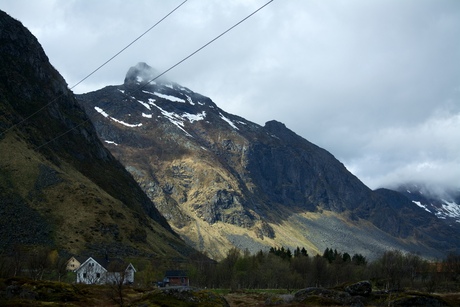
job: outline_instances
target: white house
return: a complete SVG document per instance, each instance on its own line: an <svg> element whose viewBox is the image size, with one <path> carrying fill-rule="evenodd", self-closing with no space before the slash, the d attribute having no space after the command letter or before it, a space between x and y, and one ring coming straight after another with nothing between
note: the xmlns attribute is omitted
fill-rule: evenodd
<svg viewBox="0 0 460 307"><path fill-rule="evenodd" d="M106 283L106 279L107 269L101 265L95 260L91 257L90 257L84 262L74 271L77 275L76 280L77 283L92 284L102 284Z"/></svg>
<svg viewBox="0 0 460 307"><path fill-rule="evenodd" d="M81 264L77 270L73 271L77 274L76 281L77 283L92 284L105 284L109 283L114 284L122 283L125 284L132 284L134 281L134 277L136 270L131 263L127 264L117 259L112 261L104 260L97 261L90 256L86 261Z"/></svg>
<svg viewBox="0 0 460 307"><path fill-rule="evenodd" d="M134 273L137 272L133 265L129 263L124 271L120 272L107 272L107 273L106 283L119 284L117 283L123 282L123 284L132 284L134 281Z"/></svg>

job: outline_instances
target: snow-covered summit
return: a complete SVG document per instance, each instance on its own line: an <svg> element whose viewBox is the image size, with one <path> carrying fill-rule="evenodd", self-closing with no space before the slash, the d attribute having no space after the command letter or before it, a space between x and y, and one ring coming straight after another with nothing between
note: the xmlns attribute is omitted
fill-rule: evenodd
<svg viewBox="0 0 460 307"><path fill-rule="evenodd" d="M247 124L245 120L237 116L232 115L222 110L210 99L164 77L157 78L160 74L157 70L145 63L141 62L129 68L123 84L104 88L95 93L88 93L80 97L81 100L89 102L91 104L84 104L90 114L95 111L96 116L106 118L110 122L121 128L135 130L153 131L158 128L165 129L170 133L177 132L183 136L194 137L204 129L206 125L220 126L224 129L237 131L239 126ZM121 138L112 133L103 140L109 140L123 145ZM130 138L127 142L133 142Z"/></svg>
<svg viewBox="0 0 460 307"><path fill-rule="evenodd" d="M451 190L442 189L439 187L431 187L421 183L413 183L409 184L405 184L400 186L395 189L406 196L408 198L416 205L433 214L440 219L445 220L449 223L453 222L460 223L460 191L451 189Z"/></svg>

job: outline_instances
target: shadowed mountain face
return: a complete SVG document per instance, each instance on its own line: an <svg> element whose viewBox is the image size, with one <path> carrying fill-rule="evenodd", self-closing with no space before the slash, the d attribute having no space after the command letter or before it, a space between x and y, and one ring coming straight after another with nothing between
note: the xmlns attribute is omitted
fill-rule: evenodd
<svg viewBox="0 0 460 307"><path fill-rule="evenodd" d="M76 96L93 122L100 138L115 157L119 159L178 233L191 245L218 259L232 246L253 251L279 245L287 247L305 246L310 253L321 252L327 247L333 247L344 251L361 253L371 258L376 256L384 250L394 248L436 257L459 247L459 235L396 192L382 191L372 192L327 151L305 140L278 122L271 121L261 126L225 112L210 99L178 84L164 79L147 82L155 77L155 71L145 63L139 63L128 71L123 85L109 86L97 91Z"/></svg>
<svg viewBox="0 0 460 307"><path fill-rule="evenodd" d="M92 124L63 79L51 65L41 46L33 35L17 21L0 10L0 220L0 249L8 249L16 245L45 245L76 254L85 253L95 254L181 256L193 252L176 234L129 173L125 169L101 143Z"/></svg>

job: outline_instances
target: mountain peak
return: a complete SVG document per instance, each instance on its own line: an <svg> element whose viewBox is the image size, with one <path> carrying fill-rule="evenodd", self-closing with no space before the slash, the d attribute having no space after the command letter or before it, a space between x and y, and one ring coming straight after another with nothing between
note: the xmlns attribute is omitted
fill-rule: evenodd
<svg viewBox="0 0 460 307"><path fill-rule="evenodd" d="M301 141L310 143L299 136L294 132L288 128L286 126L284 123L275 120L271 120L266 122L264 128L274 135L275 135L280 138L281 138L287 142L293 143L297 142Z"/></svg>
<svg viewBox="0 0 460 307"><path fill-rule="evenodd" d="M270 120L265 123L265 127L271 130L283 129L287 129L285 124L275 120Z"/></svg>
<svg viewBox="0 0 460 307"><path fill-rule="evenodd" d="M125 85L134 84L142 84L147 83L158 76L160 73L155 69L144 62L139 62L134 66L129 69L126 75L124 82Z"/></svg>

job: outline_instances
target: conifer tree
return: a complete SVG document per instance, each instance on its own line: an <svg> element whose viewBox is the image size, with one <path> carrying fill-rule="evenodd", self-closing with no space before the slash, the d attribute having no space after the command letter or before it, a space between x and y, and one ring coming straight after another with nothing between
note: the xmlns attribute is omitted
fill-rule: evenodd
<svg viewBox="0 0 460 307"><path fill-rule="evenodd" d="M305 248L303 247L301 250L301 254L304 256L308 257L308 254Z"/></svg>

